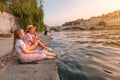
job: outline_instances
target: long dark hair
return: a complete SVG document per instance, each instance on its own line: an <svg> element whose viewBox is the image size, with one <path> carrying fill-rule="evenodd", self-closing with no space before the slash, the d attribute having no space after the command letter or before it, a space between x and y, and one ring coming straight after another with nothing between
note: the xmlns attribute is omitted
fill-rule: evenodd
<svg viewBox="0 0 120 80"><path fill-rule="evenodd" d="M14 39L13 43L13 47L10 53L9 59L10 57L11 59L15 57L16 53L15 55L15 46L16 40L20 38L19 35L21 29L15 29L14 32L14 37L13 41Z"/></svg>
<svg viewBox="0 0 120 80"><path fill-rule="evenodd" d="M17 39L20 39L20 35L19 37L20 31L22 29L18 28L20 29L15 29L14 32L14 37L13 46L15 49L15 44Z"/></svg>

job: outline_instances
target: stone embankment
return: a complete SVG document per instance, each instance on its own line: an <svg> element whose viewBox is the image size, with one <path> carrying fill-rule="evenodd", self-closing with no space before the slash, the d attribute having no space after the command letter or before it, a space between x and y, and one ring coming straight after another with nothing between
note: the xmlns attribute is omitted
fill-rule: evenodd
<svg viewBox="0 0 120 80"><path fill-rule="evenodd" d="M19 64L18 65L17 58L11 60L9 59L8 58L9 55L7 54L11 51L12 47L13 39L11 38L0 38L0 80L59 80L59 75L58 77L57 69L56 65L55 60L50 60L38 61L38 64ZM43 39L47 44L48 45L50 46L51 38L50 36L44 36L42 37Z"/></svg>

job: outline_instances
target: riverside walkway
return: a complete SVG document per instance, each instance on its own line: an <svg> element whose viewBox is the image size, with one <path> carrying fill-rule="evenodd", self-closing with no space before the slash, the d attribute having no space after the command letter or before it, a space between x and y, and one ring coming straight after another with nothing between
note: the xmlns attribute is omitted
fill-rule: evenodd
<svg viewBox="0 0 120 80"><path fill-rule="evenodd" d="M10 36L10 38L6 38L0 37L0 57L4 55L9 53L12 48L13 40Z"/></svg>
<svg viewBox="0 0 120 80"><path fill-rule="evenodd" d="M6 70L0 73L0 80L59 80L59 75L58 77L57 69L56 65L55 60L50 60L38 61L38 64L18 64L17 60L12 60L11 65L8 66ZM0 57L4 55L9 53L10 52L12 48L13 40L12 38L4 38L6 39L1 39L0 42ZM43 39L48 45L50 45L51 37L49 36L44 36ZM1 68L1 64L0 66Z"/></svg>

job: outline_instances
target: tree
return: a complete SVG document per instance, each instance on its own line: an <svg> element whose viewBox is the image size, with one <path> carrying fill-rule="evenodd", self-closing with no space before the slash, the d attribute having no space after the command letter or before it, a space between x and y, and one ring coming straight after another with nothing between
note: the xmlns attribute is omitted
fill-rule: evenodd
<svg viewBox="0 0 120 80"><path fill-rule="evenodd" d="M73 24L72 20L71 22L66 22L61 26L72 26L72 22Z"/></svg>
<svg viewBox="0 0 120 80"><path fill-rule="evenodd" d="M36 26L36 28L40 31L45 30L45 26L43 20L44 15L42 6L43 0L5 0L1 0L2 3L0 3L2 7L1 6L1 10L4 10L4 6L9 7L9 8L12 12L15 17L17 17L17 18L19 22L19 23L23 29L26 29L27 25L33 24L32 25ZM10 3L9 5L5 3L9 1L10 1L11 5Z"/></svg>
<svg viewBox="0 0 120 80"><path fill-rule="evenodd" d="M3 12L5 8L5 6L6 0L0 0L0 11Z"/></svg>
<svg viewBox="0 0 120 80"><path fill-rule="evenodd" d="M78 24L80 24L80 22L76 21L69 21L71 22L66 22L61 26L70 26Z"/></svg>
<svg viewBox="0 0 120 80"><path fill-rule="evenodd" d="M100 21L98 24L98 26L106 26L106 22L104 21Z"/></svg>

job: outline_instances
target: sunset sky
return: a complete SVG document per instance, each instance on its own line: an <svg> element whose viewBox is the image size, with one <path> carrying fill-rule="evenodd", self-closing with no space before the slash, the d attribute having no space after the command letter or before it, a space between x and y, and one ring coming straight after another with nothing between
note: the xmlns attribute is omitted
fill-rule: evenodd
<svg viewBox="0 0 120 80"><path fill-rule="evenodd" d="M50 26L56 26L60 25L59 26L65 22L68 21L70 21L82 18L87 19L93 16L97 16L108 13L109 12L115 11L116 10L120 10L120 0L44 0L44 20L45 24L49 25Z"/></svg>

